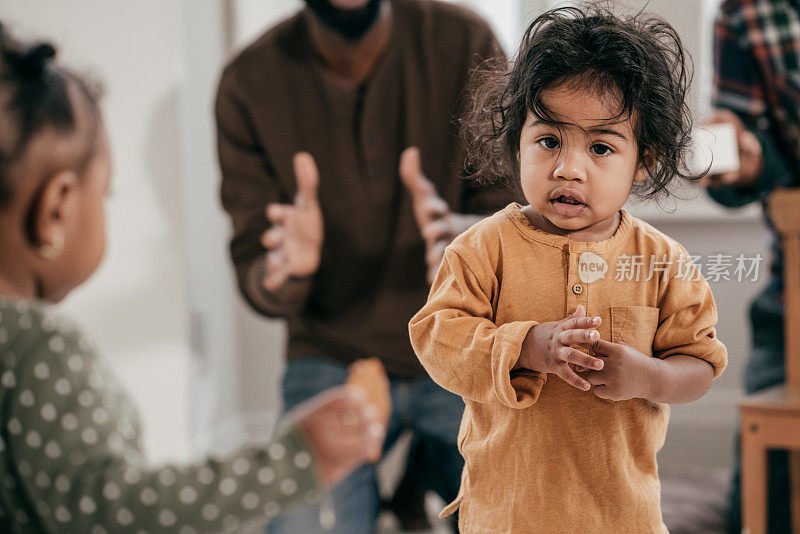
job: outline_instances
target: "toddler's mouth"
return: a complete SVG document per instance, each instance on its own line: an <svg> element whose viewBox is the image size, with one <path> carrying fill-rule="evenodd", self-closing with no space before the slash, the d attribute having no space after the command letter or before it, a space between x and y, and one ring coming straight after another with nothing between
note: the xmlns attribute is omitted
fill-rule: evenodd
<svg viewBox="0 0 800 534"><path fill-rule="evenodd" d="M562 195L553 200L555 200L555 201L573 205L582 205L582 203L576 199L570 196L569 196Z"/></svg>
<svg viewBox="0 0 800 534"><path fill-rule="evenodd" d="M569 217L573 217L581 215L587 207L579 193L574 193L570 191L564 191L564 192L556 190L551 197L550 202L555 212L563 216Z"/></svg>

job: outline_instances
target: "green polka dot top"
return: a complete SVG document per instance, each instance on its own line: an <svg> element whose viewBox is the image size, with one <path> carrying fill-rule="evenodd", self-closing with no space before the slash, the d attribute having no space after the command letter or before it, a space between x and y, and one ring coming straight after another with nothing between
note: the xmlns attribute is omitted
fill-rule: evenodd
<svg viewBox="0 0 800 534"><path fill-rule="evenodd" d="M207 459L188 465L149 466L142 454L139 417L132 403L88 339L70 322L37 302L0 299L0 533L177 533L182 534L230 531L250 523L265 522L292 504L319 500L319 488L311 457L300 431L290 425L269 444L244 446L224 457Z"/></svg>

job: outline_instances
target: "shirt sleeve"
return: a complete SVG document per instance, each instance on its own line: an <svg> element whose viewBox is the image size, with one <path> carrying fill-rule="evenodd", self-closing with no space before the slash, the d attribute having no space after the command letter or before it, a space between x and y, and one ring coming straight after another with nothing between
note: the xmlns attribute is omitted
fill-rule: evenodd
<svg viewBox="0 0 800 534"><path fill-rule="evenodd" d="M659 324L653 340L653 355L662 359L677 355L687 355L707 361L714 369L714 378L718 377L727 366L727 351L725 346L717 339L715 326L718 319L717 312L710 286L695 267L692 266L679 275L674 269L671 276L660 291L659 304ZM682 250L684 260L688 258L688 253ZM673 261L673 267L679 262Z"/></svg>
<svg viewBox="0 0 800 534"><path fill-rule="evenodd" d="M270 227L265 211L268 204L291 202L290 193L281 188L277 179L266 148L259 142L243 99L238 95L235 73L227 68L221 79L215 106L218 154L222 176L221 189L222 205L231 218L233 234L230 244L230 253L236 272L241 293L255 311L271 317L284 317L296 313L307 300L311 287L311 279L290 279L286 283L290 285L282 294L291 295L288 300L269 293L261 287L260 280L253 280L253 265L263 257L265 250L261 244L261 235Z"/></svg>
<svg viewBox="0 0 800 534"><path fill-rule="evenodd" d="M43 346L18 371L15 394L7 408L12 430L6 444L10 457L15 458L14 475L20 488L47 532L60 533L197 533L230 530L251 522L264 522L295 503L316 501L319 493L315 469L303 435L296 427L289 426L269 444L244 446L225 456L179 465L151 466L144 462L140 444L139 424L135 411L112 377L77 334L56 331L46 338Z"/></svg>
<svg viewBox="0 0 800 534"><path fill-rule="evenodd" d="M428 303L410 320L409 329L412 345L420 361L435 382L444 388L467 399L482 403L498 403L513 408L525 408L536 402L546 378L545 374L528 370L511 372L519 358L522 344L529 330L538 323L534 321L522 321L496 325L493 321L492 292L497 286L496 279L490 269L479 269L482 276L478 276L462 257L450 247L446 252L430 292Z"/></svg>
<svg viewBox="0 0 800 534"><path fill-rule="evenodd" d="M762 171L754 184L747 186L722 186L708 189L709 196L720 204L730 207L740 207L755 201L761 201L776 188L790 186L794 180L794 175L786 158L781 152L778 142L779 137L772 122L759 67L750 44L747 40L750 33L744 26L745 22L742 16L732 16L728 11L733 8L725 6L721 9L715 24L714 65L715 69L713 103L715 107L728 109L737 114L745 126L755 134L761 144L763 157Z"/></svg>

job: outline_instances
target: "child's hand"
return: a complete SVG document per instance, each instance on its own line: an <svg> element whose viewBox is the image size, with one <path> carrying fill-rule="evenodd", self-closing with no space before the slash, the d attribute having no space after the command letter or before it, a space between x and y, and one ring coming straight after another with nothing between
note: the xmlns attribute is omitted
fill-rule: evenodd
<svg viewBox="0 0 800 534"><path fill-rule="evenodd" d="M587 381L594 386L593 392L597 397L609 400L620 401L635 398L649 399L650 394L658 380L658 368L656 359L647 356L630 346L623 343L614 343L603 340L598 340L593 343L581 343L603 358L604 366L601 371L591 370L581 374Z"/></svg>
<svg viewBox="0 0 800 534"><path fill-rule="evenodd" d="M300 405L291 412L289 417L302 429L307 439L316 464L318 474L324 483L331 486L342 480L357 467L373 458L380 457L386 427L377 420L377 411L367 403L365 396L360 390L355 391L348 387L340 387L323 392Z"/></svg>
<svg viewBox="0 0 800 534"><path fill-rule="evenodd" d="M586 317L585 308L581 304L571 316L559 321L542 323L530 329L522 345L520 357L515 368L525 368L545 373L555 374L574 387L585 391L590 389L590 383L584 380L569 367L570 363L588 369L603 369L604 362L572 347L572 345L581 345L590 344L599 339L599 333L593 329L599 326L601 321L600 317Z"/></svg>
<svg viewBox="0 0 800 534"><path fill-rule="evenodd" d="M309 276L316 272L319 266L323 239L323 219L317 196L318 179L318 171L312 156L304 151L294 155L293 165L298 185L297 193L293 204L269 204L266 214L273 226L262 235L262 245L270 250L265 257L264 275L262 283L265 289L274 291L281 287L289 277L302 277Z"/></svg>

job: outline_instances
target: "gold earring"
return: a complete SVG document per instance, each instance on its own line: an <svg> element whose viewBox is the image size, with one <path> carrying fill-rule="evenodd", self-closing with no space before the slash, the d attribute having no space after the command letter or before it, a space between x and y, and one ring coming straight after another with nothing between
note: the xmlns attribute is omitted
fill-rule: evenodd
<svg viewBox="0 0 800 534"><path fill-rule="evenodd" d="M47 259L53 259L59 256L63 250L65 242L64 235L60 233L54 235L51 243L42 243L39 247L38 251L41 256Z"/></svg>

